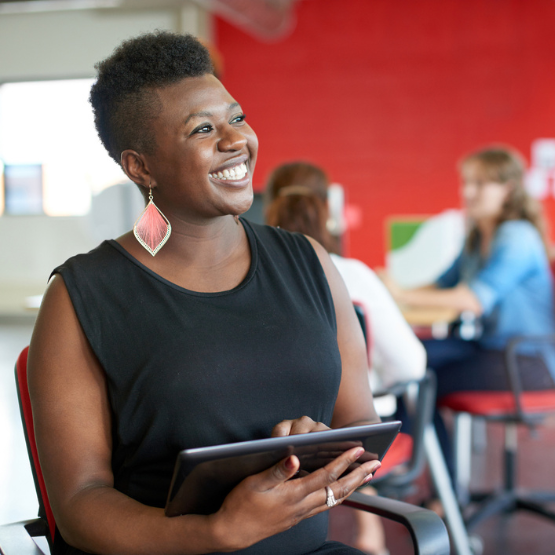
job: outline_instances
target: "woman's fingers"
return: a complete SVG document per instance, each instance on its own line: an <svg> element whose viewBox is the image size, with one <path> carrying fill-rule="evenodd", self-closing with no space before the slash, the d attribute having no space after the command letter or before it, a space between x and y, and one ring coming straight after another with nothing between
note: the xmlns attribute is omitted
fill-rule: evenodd
<svg viewBox="0 0 555 555"><path fill-rule="evenodd" d="M368 463L351 472L336 482L336 483L329 486L337 503L340 503L359 487L367 483L372 479L375 472L382 464L378 461L373 461L372 463Z"/></svg>
<svg viewBox="0 0 555 555"><path fill-rule="evenodd" d="M343 502L352 493L359 487L369 482L372 478L374 473L381 465L378 460L372 463L368 463L364 466L371 466L365 470L363 474L359 474L361 469L352 472L332 485L323 488L311 494L306 498L306 502L312 506L305 516L308 518L325 511L332 507ZM328 499L331 501L328 506Z"/></svg>
<svg viewBox="0 0 555 555"><path fill-rule="evenodd" d="M300 464L299 459L293 455L286 458L263 472L254 475L247 479L251 481L253 486L258 491L267 491L285 482L294 476L299 470Z"/></svg>
<svg viewBox="0 0 555 555"><path fill-rule="evenodd" d="M357 467L353 465L361 456L365 450L361 448L356 448L348 451L321 469L314 472L302 480L305 495L315 501L315 496L319 495L321 500L323 493L320 492L327 486L331 486L336 500L341 500L348 496L353 491L371 479L372 475L382 464L378 461L373 461L362 464ZM341 476L350 466L352 469L348 474L341 478ZM316 505L321 504L316 501Z"/></svg>
<svg viewBox="0 0 555 555"><path fill-rule="evenodd" d="M300 498L305 497L314 492L338 481L339 477L364 453L364 448L358 447L347 451L323 467L300 480L298 485ZM300 468L300 462L297 456L291 455L264 471L247 478L251 487L257 491L264 492L283 484L297 474ZM373 468L369 470L362 464L356 471L359 478L355 488L359 486L361 482ZM359 470L364 467L363 472ZM349 476L355 472L351 471Z"/></svg>
<svg viewBox="0 0 555 555"><path fill-rule="evenodd" d="M273 429L271 436L274 437L281 437L306 433L329 430L329 427L322 423L313 421L310 417L304 416L300 418L292 420L285 420L276 425Z"/></svg>

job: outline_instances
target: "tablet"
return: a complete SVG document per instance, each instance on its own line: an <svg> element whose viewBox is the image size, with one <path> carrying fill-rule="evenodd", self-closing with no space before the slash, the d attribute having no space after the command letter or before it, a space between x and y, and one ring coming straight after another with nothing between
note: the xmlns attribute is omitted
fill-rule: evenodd
<svg viewBox="0 0 555 555"><path fill-rule="evenodd" d="M381 461L401 428L401 421L390 422L295 435L183 450L178 455L165 509L166 516L176 516L186 514L212 514L218 510L229 492L246 477L264 471L283 459L291 455L296 455L300 462L299 476L305 475L326 465L345 451L357 446L364 446L365 452L348 470L355 468L364 462L375 460Z"/></svg>

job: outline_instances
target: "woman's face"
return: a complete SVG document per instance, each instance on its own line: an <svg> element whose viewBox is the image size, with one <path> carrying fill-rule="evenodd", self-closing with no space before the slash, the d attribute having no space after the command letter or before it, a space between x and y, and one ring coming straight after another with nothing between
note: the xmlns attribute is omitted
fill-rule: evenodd
<svg viewBox="0 0 555 555"><path fill-rule="evenodd" d="M469 218L477 222L497 219L501 214L505 202L510 191L510 185L495 182L488 178L486 173L478 162L471 161L465 164L462 169L461 176L462 180L461 187L461 194L464 207Z"/></svg>
<svg viewBox="0 0 555 555"><path fill-rule="evenodd" d="M185 79L180 82L157 91L162 107L161 113L153 122L156 144L155 154L143 156L153 184L154 201L168 217L172 215L189 219L203 219L232 214L241 214L249 208L252 202L252 176L257 158L258 142L255 133L245 121L245 117L239 105L229 94L217 78L211 75Z"/></svg>

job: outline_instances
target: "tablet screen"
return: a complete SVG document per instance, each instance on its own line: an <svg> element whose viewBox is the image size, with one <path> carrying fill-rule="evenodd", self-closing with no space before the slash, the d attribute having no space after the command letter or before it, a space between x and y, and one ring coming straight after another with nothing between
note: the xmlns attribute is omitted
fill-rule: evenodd
<svg viewBox="0 0 555 555"><path fill-rule="evenodd" d="M300 469L297 477L303 476L326 465L345 451L354 447L361 446L365 447L365 453L346 471L348 472L365 462L382 459L399 431L401 423L397 421L388 423L383 423L282 437L250 441L181 451L178 455L166 506L166 516L175 516L185 514L212 514L218 510L229 492L246 477L264 471L278 462L291 455L296 455L300 462Z"/></svg>

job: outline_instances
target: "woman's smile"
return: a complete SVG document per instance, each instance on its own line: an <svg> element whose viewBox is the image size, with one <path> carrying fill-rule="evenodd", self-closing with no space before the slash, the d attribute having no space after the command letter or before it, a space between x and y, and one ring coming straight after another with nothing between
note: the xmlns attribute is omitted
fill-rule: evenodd
<svg viewBox="0 0 555 555"><path fill-rule="evenodd" d="M232 159L224 164L221 165L213 171L208 174L211 181L228 186L244 187L249 184L251 176L249 175L248 160L248 155L242 155Z"/></svg>

